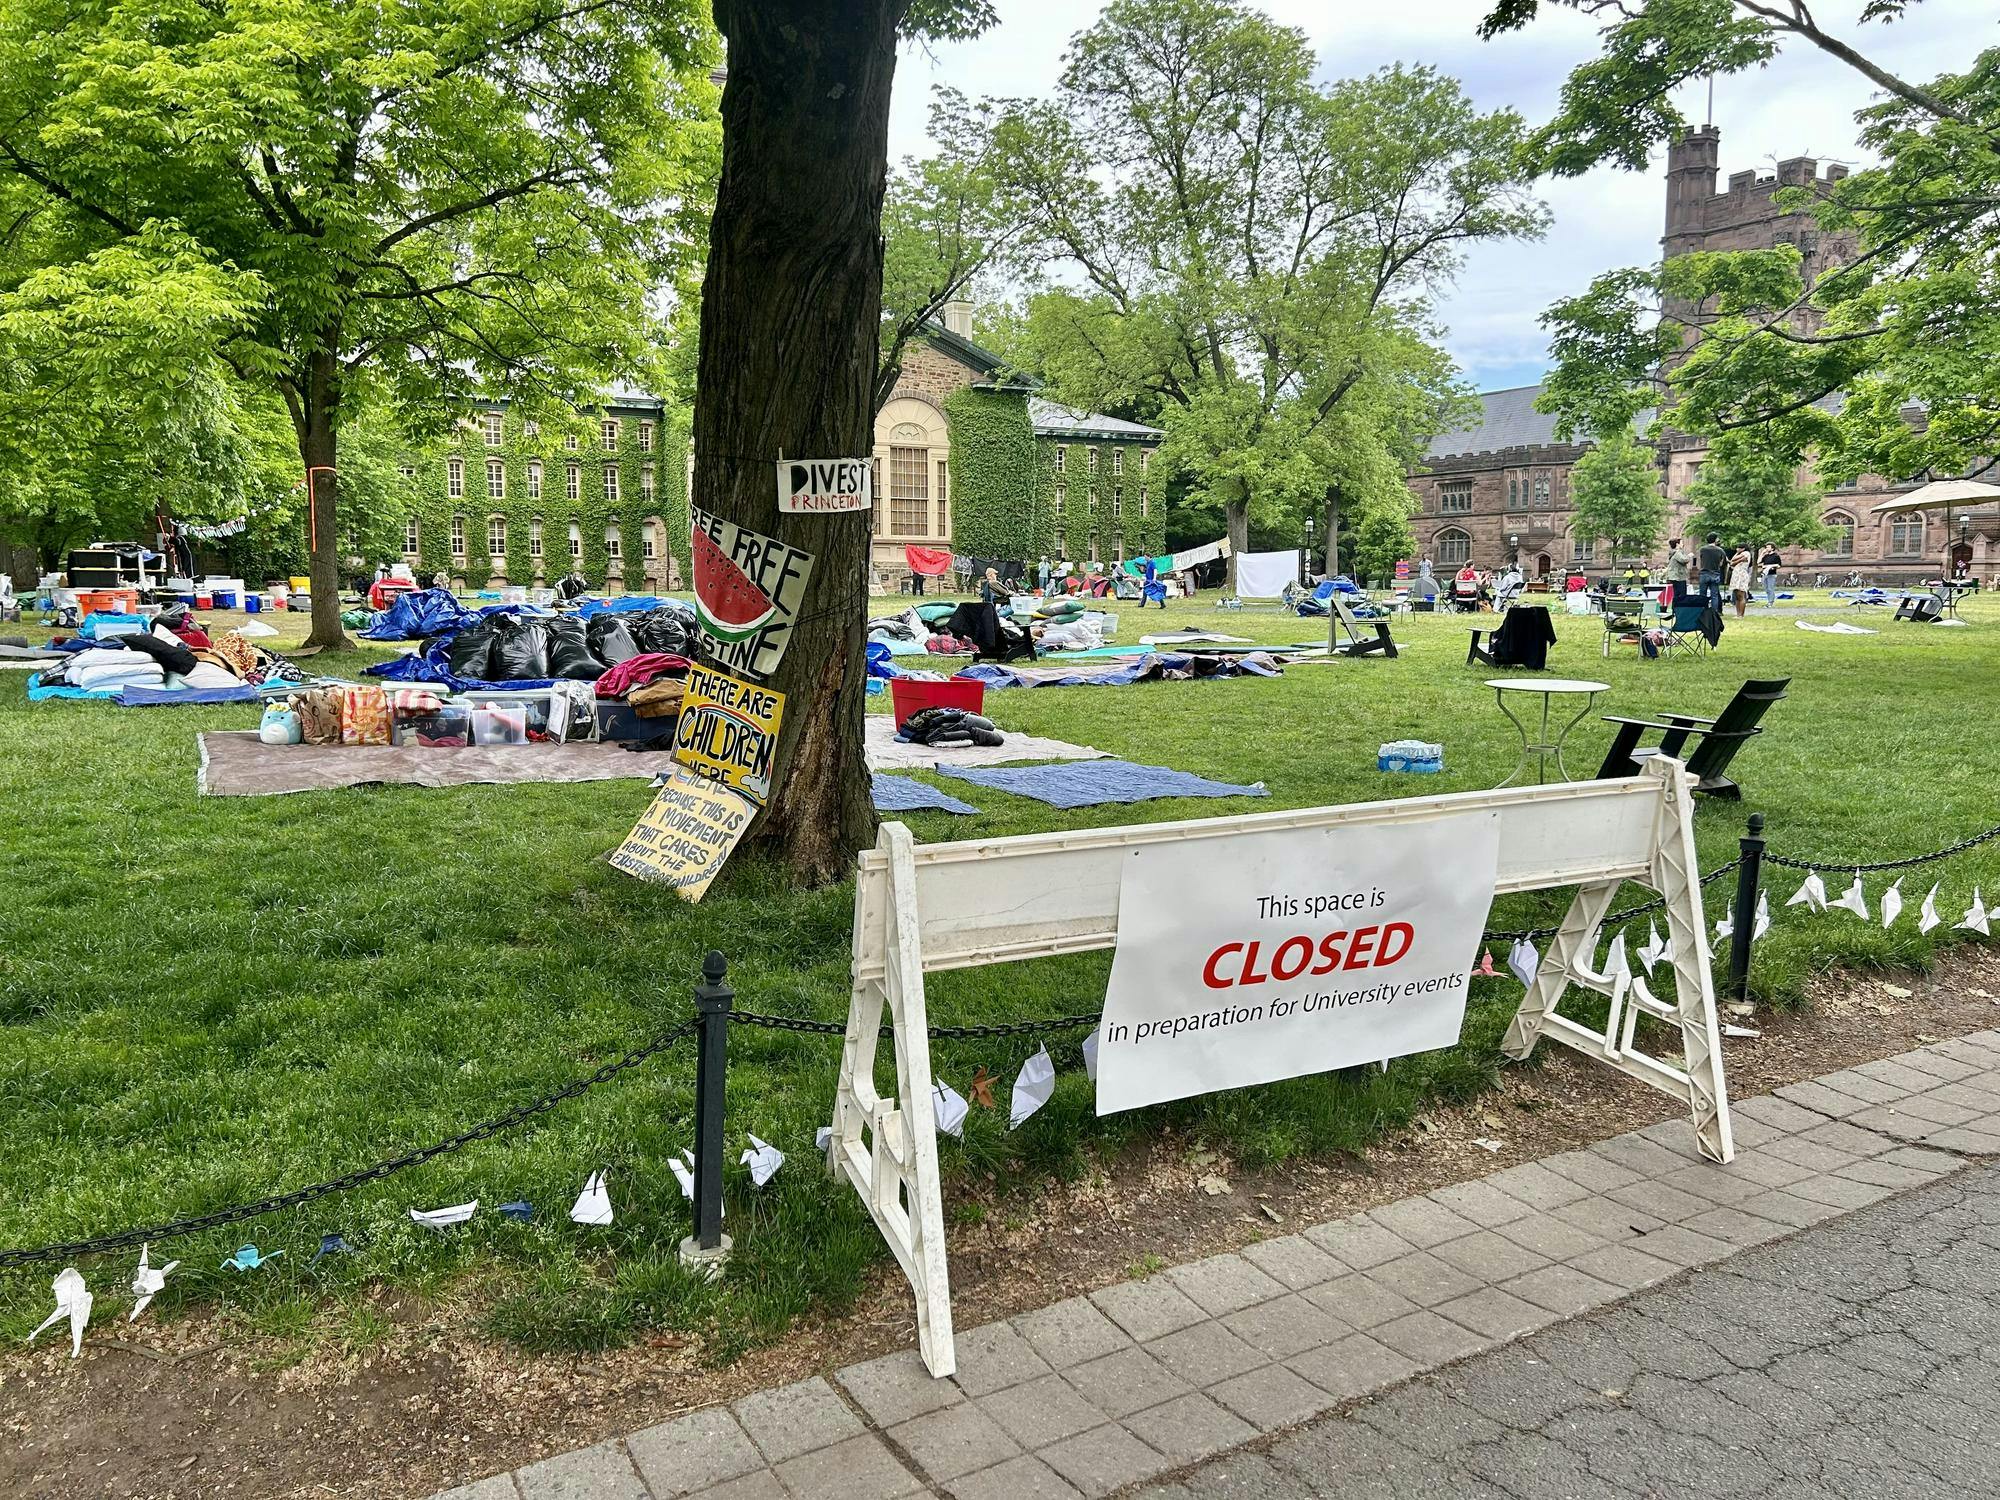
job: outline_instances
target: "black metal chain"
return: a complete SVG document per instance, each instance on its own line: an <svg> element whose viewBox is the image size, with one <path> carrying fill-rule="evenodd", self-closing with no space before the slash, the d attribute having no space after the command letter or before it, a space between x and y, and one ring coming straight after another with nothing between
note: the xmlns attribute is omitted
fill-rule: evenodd
<svg viewBox="0 0 2000 1500"><path fill-rule="evenodd" d="M449 1138L327 1181L250 1203L157 1225L92 1239L37 1248L0 1251L0 1268L63 1260L165 1240L291 1208L377 1180L502 1133L620 1075L692 1034L699 1022L691 1017L658 1037L562 1087Z"/></svg>
<svg viewBox="0 0 2000 1500"><path fill-rule="evenodd" d="M1101 1018L1096 1014L1082 1014L1042 1020L955 1027L930 1026L926 1034L933 1039L979 1039L1026 1035L1095 1026ZM732 1022L775 1030L822 1035L845 1035L846 1022L826 1022L733 1009L728 1014ZM884 1023L878 1030L881 1037L893 1036L893 1027Z"/></svg>
<svg viewBox="0 0 2000 1500"><path fill-rule="evenodd" d="M1603 924L1617 924L1664 909L1667 904L1666 896L1660 896L1646 902L1608 914L1603 919ZM1511 931L1488 930L1483 936L1488 942L1530 940L1552 937L1560 931L1559 926ZM1702 875L1699 882L1703 886L1707 886L1737 868L1741 857L1731 860Z"/></svg>
<svg viewBox="0 0 2000 1500"><path fill-rule="evenodd" d="M1767 852L1763 857L1765 863L1787 868L1810 871L1820 869L1842 871L1865 872L1907 868L1944 859L2000 837L2000 825L1991 828L1933 852L1901 859L1859 863L1831 859L1809 860L1779 856Z"/></svg>

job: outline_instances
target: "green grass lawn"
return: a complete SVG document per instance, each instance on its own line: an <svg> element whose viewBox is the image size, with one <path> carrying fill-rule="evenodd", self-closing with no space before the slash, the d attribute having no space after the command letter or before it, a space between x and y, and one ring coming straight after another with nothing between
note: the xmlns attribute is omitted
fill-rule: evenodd
<svg viewBox="0 0 2000 1500"><path fill-rule="evenodd" d="M0 1247L74 1239L221 1207L334 1175L450 1133L588 1071L682 1017L705 950L725 951L743 1006L837 1020L846 1008L850 890L792 895L753 861L734 865L700 907L612 872L602 860L649 800L645 782L313 793L266 799L197 799L195 732L254 725L250 707L130 710L74 701L26 705L21 673L1 673L0 698ZM692 1144L692 1053L683 1049L545 1116L540 1123L336 1199L153 1249L183 1262L153 1314L214 1302L254 1327L286 1333L368 1321L362 1290L380 1281L426 1293L467 1286L490 1333L533 1347L592 1347L652 1326L702 1330L721 1357L855 1295L886 1254L855 1200L816 1169L811 1132L829 1116L838 1040L738 1028L731 1036L730 1157L753 1130L793 1156L762 1194L732 1165L729 1221L737 1256L719 1287L694 1283L674 1263L690 1215L662 1158ZM1749 810L1765 812L1774 851L1849 861L1925 851L2000 821L2000 605L1977 599L1964 629L1916 627L1830 604L1808 617L1861 619L1880 634L1843 638L1798 631L1790 613L1733 626L1713 659L1641 661L1628 646L1603 659L1596 621L1559 619L1553 670L1611 683L1605 712L1716 711L1747 676L1791 675L1791 695L1735 766L1748 800L1702 805L1697 823L1704 867L1729 859ZM1087 743L1124 757L1270 788L1257 803L1169 801L1069 812L940 778L981 815L906 814L920 840L942 840L1490 787L1514 765L1517 740L1465 658L1462 621L1418 616L1395 625L1405 657L1292 668L1282 679L1005 691L987 701L1000 726ZM1461 1047L1331 1079L1311 1079L1096 1120L1072 1035L1052 1044L1063 1073L1053 1104L1017 1133L977 1110L964 1145L945 1142L948 1204L965 1213L971 1174L1008 1193L1088 1170L1094 1155L1169 1125L1250 1162L1354 1148L1435 1098L1483 1088L1519 986L1477 981ZM933 978L932 1018L943 1025L1089 1011L1102 999L1108 953ZM1757 954L1759 994L1787 1002L1808 971L1837 963L1922 963L1930 947L1909 917L1891 934L1839 914L1805 921L1784 910ZM1122 640L1149 628L1204 626L1268 642L1319 639L1325 627L1262 608L1223 613L1210 597L1157 614L1120 606ZM2000 844L1908 878L1911 914L1935 877L1953 922L1976 880L2000 898ZM46 1314L51 1266L0 1275L0 1338L22 1336ZM533 1201L539 1220L522 1226L488 1213L444 1235L411 1225L405 1210L473 1199ZM960 1085L982 1064L1007 1085L1033 1040L941 1044L938 1073ZM1395 777L1374 770L1377 744L1410 735L1445 742L1443 777ZM608 1167L618 1223L578 1229L566 1213L587 1172ZM123 1252L85 1264L103 1319L119 1308L134 1257ZM1496 927L1553 923L1564 897L1550 893L1500 902ZM244 1241L287 1255L248 1278L218 1268ZM1577 729L1572 770L1594 771L1609 729L1593 721ZM364 1253L306 1265L323 1232L338 1230ZM348 673L381 652L321 660ZM1773 871L1774 908L1798 880Z"/></svg>

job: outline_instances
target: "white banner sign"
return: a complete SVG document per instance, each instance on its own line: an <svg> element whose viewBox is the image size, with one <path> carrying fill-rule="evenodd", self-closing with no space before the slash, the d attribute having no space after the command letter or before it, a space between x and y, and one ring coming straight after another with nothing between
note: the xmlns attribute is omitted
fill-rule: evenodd
<svg viewBox="0 0 2000 1500"><path fill-rule="evenodd" d="M1499 813L1472 810L1377 829L1322 827L1254 833L1206 844L1195 862L1174 844L1140 844L1124 856L1116 948L1099 1041L1096 1103L1100 1115L1179 1098L1321 1072L1453 1045L1460 1035L1468 984L1493 894L1499 853Z"/></svg>
<svg viewBox="0 0 2000 1500"><path fill-rule="evenodd" d="M784 513L836 514L864 511L872 508L872 464L865 459L780 460L776 463L778 507Z"/></svg>

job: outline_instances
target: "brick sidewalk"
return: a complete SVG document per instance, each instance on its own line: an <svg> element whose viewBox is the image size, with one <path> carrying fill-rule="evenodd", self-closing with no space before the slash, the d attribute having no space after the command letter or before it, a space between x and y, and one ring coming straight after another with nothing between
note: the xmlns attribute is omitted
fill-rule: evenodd
<svg viewBox="0 0 2000 1500"><path fill-rule="evenodd" d="M959 1335L957 1376L935 1382L907 1350L447 1491L434 1500L880 1500L912 1494L998 1500L1104 1495L1313 1418L1347 1401L1958 1170L1970 1156L2000 1155L2000 1031L1981 1032L1784 1088L1734 1105L1738 1159L1727 1168L1701 1161L1682 1118L1083 1296Z"/></svg>

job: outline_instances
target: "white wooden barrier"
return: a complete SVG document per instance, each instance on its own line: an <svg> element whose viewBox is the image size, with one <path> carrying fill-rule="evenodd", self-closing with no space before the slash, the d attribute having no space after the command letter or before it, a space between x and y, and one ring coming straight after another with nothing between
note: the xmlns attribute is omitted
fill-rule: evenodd
<svg viewBox="0 0 2000 1500"><path fill-rule="evenodd" d="M1701 1154L1726 1163L1733 1151L1692 824L1692 783L1679 761L1650 756L1635 777L922 846L898 823L883 824L877 846L860 857L855 902L851 1002L827 1158L829 1170L852 1181L915 1289L920 1353L935 1377L954 1373L955 1358L933 1109L924 973L1111 948L1116 942L1123 853L1138 844L1180 842L1197 861L1204 842L1284 829L1397 825L1468 809L1498 810L1502 821L1495 895L1574 885L1579 888L1503 1041L1505 1054L1523 1060L1544 1035L1687 1102ZM1620 886L1629 880L1661 894L1673 953L1675 998L1664 1003L1630 970L1593 968L1602 923ZM1557 1003L1573 984L1610 997L1609 1021L1601 1032L1558 1014ZM1678 1026L1679 1060L1649 1055L1634 1044L1640 1014ZM883 1097L874 1085L877 1042L885 1008L892 1024L897 1093Z"/></svg>

